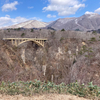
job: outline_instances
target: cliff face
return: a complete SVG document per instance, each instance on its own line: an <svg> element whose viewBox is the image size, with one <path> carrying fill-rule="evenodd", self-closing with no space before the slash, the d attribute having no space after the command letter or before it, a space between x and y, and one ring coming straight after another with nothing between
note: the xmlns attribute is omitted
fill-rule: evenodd
<svg viewBox="0 0 100 100"><path fill-rule="evenodd" d="M23 80L21 81L33 80L33 77L35 80L35 78L39 79L39 77L37 77L41 74L34 66L30 66L29 62L26 63L28 64L24 63L24 57L23 59L22 55L24 56L23 52L22 54L23 48L18 48L7 45L7 43L5 43L5 42L1 40L0 43L0 81L9 81L13 82L14 81L18 81Z"/></svg>
<svg viewBox="0 0 100 100"><path fill-rule="evenodd" d="M44 48L32 43L33 42L27 42L17 47L12 46L10 42L11 41L8 41L0 40L0 81L20 81L18 80L25 81L31 81L35 79L39 79L42 81L52 81L58 84L58 83L65 82L66 84L71 82L75 82L77 80L78 82L87 84L89 82L93 81L93 83L99 86L100 86L100 79L99 81L100 73L99 67L100 65L100 48L99 44L100 44L99 38L99 34L95 35L91 33L87 33L67 31L61 32L61 31L41 30L35 30L34 32L30 34L31 39L33 35L34 38L34 35L38 37L39 38L41 32L41 36L44 37L48 38L48 40L45 44ZM14 34L13 32L11 33L5 31L4 36L8 37L7 34ZM29 32L26 31L26 35L23 37L27 37L28 34L29 36ZM20 34L22 34L20 32L24 32L22 31L18 31L19 32L18 36ZM16 30L16 36L17 32Z"/></svg>

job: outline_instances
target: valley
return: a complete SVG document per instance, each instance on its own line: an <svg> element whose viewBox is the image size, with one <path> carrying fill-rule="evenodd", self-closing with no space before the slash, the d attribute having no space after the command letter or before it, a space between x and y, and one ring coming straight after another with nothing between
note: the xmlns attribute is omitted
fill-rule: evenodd
<svg viewBox="0 0 100 100"><path fill-rule="evenodd" d="M79 31L74 30L71 28L73 30L68 30L64 27L59 26L58 29L53 27L56 23L56 22L54 22L49 25L48 24L49 29L45 26L46 27L41 26L40 22L37 24L35 22L34 26L31 26L34 21L28 21L30 22L21 23L17 25L7 27L7 29L0 29L0 83L2 84L3 81L7 83L8 82L12 82L10 83L17 82L21 82L19 81L26 82L34 82L35 79L40 80L38 81L49 83L47 82L52 82L59 86L62 82L67 85L76 82L80 84L84 84L87 86L91 81L93 85L100 86L100 78L99 80L100 74L100 34L95 31L87 31L87 29L84 31ZM63 24L69 21L71 21L75 19L76 23L79 27L83 28L84 26L77 22L78 19L73 18L71 19L65 19L63 20L67 20ZM45 37L46 41L39 41L39 39L44 39ZM90 100L90 97L86 95L82 97L89 98ZM56 25L62 25L58 23L58 21ZM80 96L80 93L75 95ZM94 96L93 95L92 99L96 97ZM64 19L58 19L61 21ZM95 28L90 28L91 30ZM73 100L77 98L76 96ZM43 25L48 25L46 24L42 23L44 24ZM34 27L35 25L36 24L36 27ZM95 29L99 29L99 26L98 28ZM34 40L29 40L32 39ZM17 46L16 44L17 41Z"/></svg>
<svg viewBox="0 0 100 100"><path fill-rule="evenodd" d="M0 100L100 100L100 0L92 0L91 1L87 0L0 0Z"/></svg>

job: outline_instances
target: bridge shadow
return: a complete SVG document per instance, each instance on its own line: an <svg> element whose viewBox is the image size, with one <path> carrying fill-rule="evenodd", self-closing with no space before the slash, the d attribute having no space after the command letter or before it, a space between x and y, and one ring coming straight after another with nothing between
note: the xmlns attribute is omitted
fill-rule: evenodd
<svg viewBox="0 0 100 100"><path fill-rule="evenodd" d="M32 46L36 51L39 47L40 46L35 43L35 42L32 41Z"/></svg>

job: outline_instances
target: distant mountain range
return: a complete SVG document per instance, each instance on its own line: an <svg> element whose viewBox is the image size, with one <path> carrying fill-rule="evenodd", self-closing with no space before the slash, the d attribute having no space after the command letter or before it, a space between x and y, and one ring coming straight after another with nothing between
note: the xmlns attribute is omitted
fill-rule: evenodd
<svg viewBox="0 0 100 100"><path fill-rule="evenodd" d="M100 29L100 15L98 14L86 14L80 17L76 17L78 18L75 17L71 18L61 18L55 21L48 23L38 21L34 20L31 20L21 23L7 27L4 28L20 28L18 27L23 28L47 28L51 29L49 28L57 30L65 29L66 30L76 30L85 31L96 30Z"/></svg>

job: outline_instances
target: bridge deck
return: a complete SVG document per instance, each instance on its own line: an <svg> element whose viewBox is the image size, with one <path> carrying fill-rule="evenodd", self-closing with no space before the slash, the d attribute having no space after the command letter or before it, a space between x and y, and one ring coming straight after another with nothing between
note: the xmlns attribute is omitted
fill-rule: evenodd
<svg viewBox="0 0 100 100"><path fill-rule="evenodd" d="M3 38L3 40L27 40L25 39L30 40L48 40L45 38Z"/></svg>

